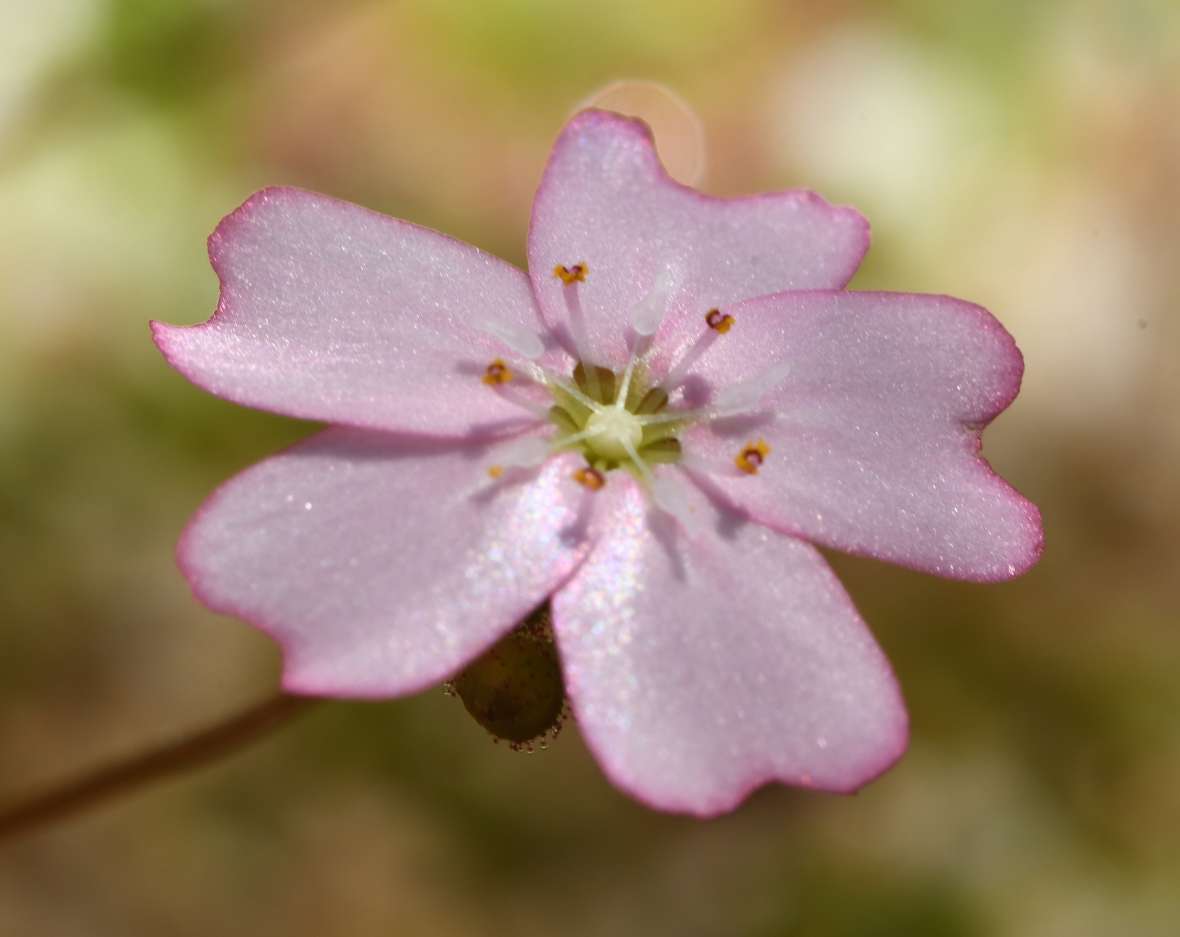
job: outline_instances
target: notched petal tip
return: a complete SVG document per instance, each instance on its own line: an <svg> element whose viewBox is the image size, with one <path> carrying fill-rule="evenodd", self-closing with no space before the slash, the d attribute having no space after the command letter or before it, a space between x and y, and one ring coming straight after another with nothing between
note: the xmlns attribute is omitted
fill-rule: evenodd
<svg viewBox="0 0 1180 937"><path fill-rule="evenodd" d="M171 364L169 357L170 333L174 331L177 327L159 320L152 320L148 322L149 331L153 343L165 359Z"/></svg>
<svg viewBox="0 0 1180 937"><path fill-rule="evenodd" d="M1041 511L1028 499L997 474L985 461L984 466L996 483L1003 485L1015 516L1012 522L1015 532L1009 548L992 569L984 571L977 575L964 575L956 578L985 583L1005 582L1022 576L1028 572L1040 561L1045 549L1045 536Z"/></svg>
<svg viewBox="0 0 1180 937"><path fill-rule="evenodd" d="M895 764L908 745L909 722L896 673L818 551L792 538L770 536L754 524L742 523L726 534L705 523L694 537L674 547L654 528L639 522L645 515L640 499L625 490L616 494L615 507L626 512L616 528L601 538L585 563L554 599L555 623L571 705L586 743L613 784L653 809L708 818L733 810L754 791L771 783L844 794L855 792ZM593 607L601 591L641 578L645 587L629 596L625 589L607 607ZM716 629L727 620L742 620L743 629Z"/></svg>
<svg viewBox="0 0 1180 937"><path fill-rule="evenodd" d="M199 362L193 359L192 354L203 330L207 328L209 322L185 326L171 324L155 320L149 320L149 327L153 344L169 366L196 387L207 392L220 396L216 388L207 377L203 376Z"/></svg>
<svg viewBox="0 0 1180 937"><path fill-rule="evenodd" d="M253 222L259 213L268 206L284 199L322 199L326 197L304 189L288 186L267 186L252 193L237 207L222 217L206 240L207 253L212 267L224 285L224 280L221 260L227 244L241 228Z"/></svg>
<svg viewBox="0 0 1180 937"><path fill-rule="evenodd" d="M825 794L853 796L883 776L899 762L909 749L911 723L896 680L897 721L892 734L882 739L880 749L870 754L843 777L817 781L809 775L790 774L771 771L758 771L738 783L719 789L704 797L685 796L649 786L618 769L598 748L592 738L585 739L603 773L614 787L650 809L663 813L689 816L702 820L710 820L734 812L756 793L764 788L779 786ZM574 704L575 723L577 708Z"/></svg>
<svg viewBox="0 0 1180 937"><path fill-rule="evenodd" d="M627 115L597 107L589 107L579 111L571 117L559 136L559 139L571 133L587 132L599 129L606 129L641 137L654 149L655 143L653 130L649 124L640 117Z"/></svg>
<svg viewBox="0 0 1180 937"><path fill-rule="evenodd" d="M235 403L296 418L445 438L495 434L519 426L522 408L463 376L473 357L486 361L509 349L532 358L545 350L535 328L538 314L527 276L514 266L438 232L325 195L285 186L259 190L221 221L209 239L209 257L220 284L217 308L206 322L187 327L152 325L156 343L172 366L199 388Z"/></svg>
<svg viewBox="0 0 1180 937"><path fill-rule="evenodd" d="M847 265L841 286L847 286L861 265L871 246L872 234L870 221L857 209L848 205L830 203L821 196L815 195L832 214L834 218L838 218L847 226L850 245L847 260Z"/></svg>

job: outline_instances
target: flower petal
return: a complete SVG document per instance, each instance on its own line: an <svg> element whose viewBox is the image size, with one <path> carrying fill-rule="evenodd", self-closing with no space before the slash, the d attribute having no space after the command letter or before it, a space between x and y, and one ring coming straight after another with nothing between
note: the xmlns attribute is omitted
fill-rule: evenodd
<svg viewBox="0 0 1180 937"><path fill-rule="evenodd" d="M983 581L1009 578L1029 568L1040 555L1043 535L1038 510L996 475L979 454L981 429L1014 400L1024 365L1010 334L983 308L944 296L881 293L807 292L765 297L730 309L736 324L702 359L688 385L702 396L781 366L787 373L763 399L768 412L694 428L681 437L686 452L712 466L717 487L727 499L770 526L840 550L868 555L945 576ZM734 461L744 443L762 438L771 450L757 475L736 471Z"/></svg>
<svg viewBox="0 0 1180 937"><path fill-rule="evenodd" d="M580 545L567 533L574 528L582 490L569 478L577 460L570 456L551 459L533 479L507 474L493 484L486 471L503 445L481 448L417 441L362 430L333 428L247 470L221 487L199 511L180 542L179 561L197 596L213 609L251 621L281 643L285 654L283 686L295 692L344 697L389 697L412 692L443 680L517 623L566 578L580 557Z"/></svg>
<svg viewBox="0 0 1180 937"><path fill-rule="evenodd" d="M182 327L152 323L156 342L170 363L200 387L238 403L308 419L439 436L494 433L521 425L523 412L480 382L488 363L507 351L486 327L537 332L542 329L526 275L511 265L442 234L325 196L287 187L261 190L221 222L209 241L209 254L222 286L215 317L200 326Z"/></svg>
<svg viewBox="0 0 1180 937"><path fill-rule="evenodd" d="M887 661L818 552L809 545L714 510L697 491L692 510L710 518L687 535L663 513L651 512L635 482L612 478L605 491L610 515L586 561L554 598L554 624L571 701L582 733L615 784L654 807L711 816L732 808L754 788L771 780L837 791L853 791L895 762L907 744L905 707Z"/></svg>
<svg viewBox="0 0 1180 937"><path fill-rule="evenodd" d="M588 264L588 276L576 286L585 317L585 332L599 364L618 365L627 357L624 342L633 309L665 281L672 287L660 302L670 308L660 341L674 343L698 330L708 308L782 290L842 287L854 273L868 245L868 223L853 209L833 207L811 192L791 191L736 199L712 198L672 181L658 161L649 129L642 122L604 111L588 110L574 117L556 143L535 201L528 246L530 275L544 316L551 325L568 324L567 289L553 272L556 265Z"/></svg>

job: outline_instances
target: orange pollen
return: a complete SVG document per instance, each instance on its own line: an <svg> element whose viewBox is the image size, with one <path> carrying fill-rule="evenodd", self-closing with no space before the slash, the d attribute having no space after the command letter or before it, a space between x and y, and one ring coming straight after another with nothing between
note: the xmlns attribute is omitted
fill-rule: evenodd
<svg viewBox="0 0 1180 937"><path fill-rule="evenodd" d="M560 279L564 285L569 286L576 282L584 282L588 272L588 265L584 262L580 262L568 267L560 264L554 267L554 275Z"/></svg>
<svg viewBox="0 0 1180 937"><path fill-rule="evenodd" d="M579 469L573 473L573 479L579 484L591 491L598 491L605 485L606 481L604 475L596 469L586 466Z"/></svg>
<svg viewBox="0 0 1180 937"><path fill-rule="evenodd" d="M735 322L734 316L727 314L723 314L718 308L713 308L708 311L705 317L706 324L712 329L721 334L725 334L731 329Z"/></svg>
<svg viewBox="0 0 1180 937"><path fill-rule="evenodd" d="M492 465L487 470L488 476L493 479L498 479L504 475L504 467L500 465Z"/></svg>
<svg viewBox="0 0 1180 937"><path fill-rule="evenodd" d="M482 380L485 384L492 385L497 385L507 383L513 379L513 374L503 360L499 359L494 359L487 367Z"/></svg>
<svg viewBox="0 0 1180 937"><path fill-rule="evenodd" d="M762 438L756 442L748 443L735 458L735 463L739 470L747 474L753 475L758 473L771 449Z"/></svg>

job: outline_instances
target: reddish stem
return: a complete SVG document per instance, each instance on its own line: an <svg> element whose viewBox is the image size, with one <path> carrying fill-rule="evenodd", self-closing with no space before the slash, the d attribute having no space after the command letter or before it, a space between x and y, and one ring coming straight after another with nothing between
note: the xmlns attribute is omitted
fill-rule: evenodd
<svg viewBox="0 0 1180 937"><path fill-rule="evenodd" d="M46 825L156 780L205 765L233 753L285 724L316 700L280 693L206 728L180 739L96 769L74 780L28 797L0 810L0 841Z"/></svg>

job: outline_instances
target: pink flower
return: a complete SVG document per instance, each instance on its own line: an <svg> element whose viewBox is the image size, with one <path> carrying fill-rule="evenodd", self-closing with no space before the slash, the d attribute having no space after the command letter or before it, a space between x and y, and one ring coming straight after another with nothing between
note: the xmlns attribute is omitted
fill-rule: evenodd
<svg viewBox="0 0 1180 937"><path fill-rule="evenodd" d="M231 479L204 504L182 537L178 558L196 594L208 607L252 621L283 645L285 688L300 693L347 697L400 697L446 680L548 598L575 720L605 771L619 787L657 808L709 815L730 809L756 786L771 781L852 792L893 764L907 745L907 714L888 662L812 542L955 578L988 581L1014 577L1036 561L1043 541L1038 511L990 470L979 454L981 429L1017 395L1023 361L1011 337L985 309L944 296L843 291L869 244L863 217L802 191L723 201L681 187L663 172L644 124L598 110L576 115L558 139L537 195L528 242L529 275L479 250L423 228L313 193L265 189L224 220L209 240L222 291L215 317L191 329L153 323L155 340L170 363L194 383L230 401L336 425Z"/></svg>

